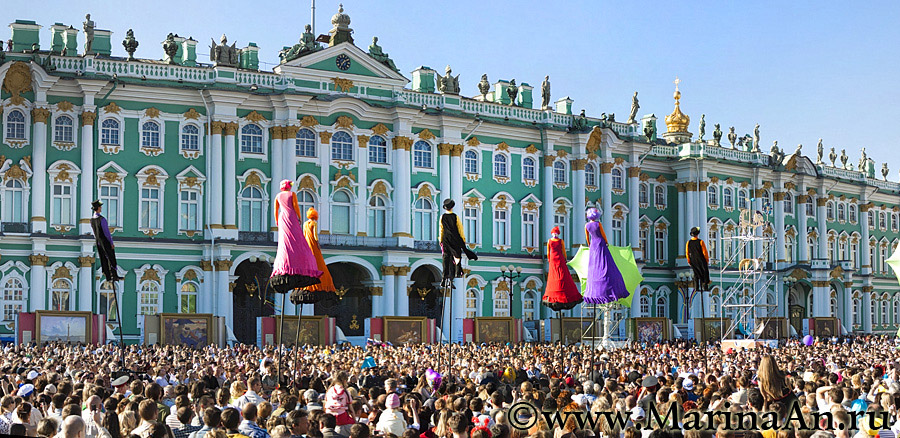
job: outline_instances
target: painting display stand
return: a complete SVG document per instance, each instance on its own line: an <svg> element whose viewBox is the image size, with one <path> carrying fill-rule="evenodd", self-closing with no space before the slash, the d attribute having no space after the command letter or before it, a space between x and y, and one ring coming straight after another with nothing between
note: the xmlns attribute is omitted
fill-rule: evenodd
<svg viewBox="0 0 900 438"><path fill-rule="evenodd" d="M663 317L639 317L637 318L631 318L631 334L633 340L642 343L650 344L662 341L666 341L671 339L671 320Z"/></svg>
<svg viewBox="0 0 900 438"><path fill-rule="evenodd" d="M474 342L479 343L506 343L508 342L517 343L522 341L524 337L524 329L522 320L509 317L477 317L475 318L468 318L463 320L463 338L466 343Z"/></svg>
<svg viewBox="0 0 900 438"><path fill-rule="evenodd" d="M307 315L301 316L293 315L257 317L257 331L259 335L257 341L258 347L285 345L289 350L291 345L333 345L336 341L337 335L335 318L322 315L311 316ZM302 327L301 332L297 330L298 324Z"/></svg>
<svg viewBox="0 0 900 438"><path fill-rule="evenodd" d="M26 344L34 342L39 344L50 341L58 341L74 343L81 342L94 345L106 343L105 315L92 314L91 312L69 311L49 311L39 310L33 313L21 313L17 314L16 333L16 344Z"/></svg>

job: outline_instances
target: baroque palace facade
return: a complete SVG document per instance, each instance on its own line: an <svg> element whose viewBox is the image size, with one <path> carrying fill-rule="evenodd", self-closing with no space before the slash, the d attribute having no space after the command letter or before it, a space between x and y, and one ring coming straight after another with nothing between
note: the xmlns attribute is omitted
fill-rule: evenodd
<svg viewBox="0 0 900 438"><path fill-rule="evenodd" d="M197 63L195 40L170 36L164 44L165 61L111 57L111 31L93 30L92 53L81 55L75 28L51 25L49 49L41 47L41 25L21 20L11 24L12 40L2 59L2 145L0 149L0 286L3 324L0 333L12 333L16 313L46 309L102 312L133 341L139 339L143 313L211 313L223 317L239 341L254 342L257 316L270 315L282 302L267 292L266 282L276 246L271 201L281 179L293 179L302 209L315 206L320 212L321 244L340 293L303 310L287 304L287 314L329 314L348 337L365 336L368 316L401 315L441 317L442 300L455 317L510 316L537 321L554 315L540 305L545 268L545 243L553 226L560 226L570 255L584 242L584 208L596 205L612 245L632 246L645 279L630 311L631 316L664 316L684 328L692 317L735 313L729 305L755 299L771 304L769 314L787 317L799 333L802 318L836 316L850 332L895 331L900 319L900 288L885 262L898 244L898 183L875 178L872 160L863 157L860 166L829 165L802 155L759 152L758 135L725 145L718 130L711 141L691 134L676 91L675 109L658 131L653 114L623 124L610 115L592 118L572 114L572 100L564 98L536 110L531 85L484 81L475 98L460 96L456 77L423 67L413 70L411 85L375 43L366 51L353 44L347 14L337 13L328 46L318 48L307 31L299 44L282 51L283 62L271 72L259 71L255 43L238 50L225 44L213 46L214 65ZM441 297L437 223L444 198L454 198L469 241L480 257L456 283L452 300ZM119 263L122 321L117 321L113 286L102 280L88 221L92 199L101 199L115 240ZM694 295L685 280L684 243L694 225L706 236L712 260L713 291ZM734 240L743 208L772 211L764 231L774 244L743 248ZM762 253L773 278L761 291L742 290L738 262ZM503 265L523 267L512 285L500 275Z"/></svg>

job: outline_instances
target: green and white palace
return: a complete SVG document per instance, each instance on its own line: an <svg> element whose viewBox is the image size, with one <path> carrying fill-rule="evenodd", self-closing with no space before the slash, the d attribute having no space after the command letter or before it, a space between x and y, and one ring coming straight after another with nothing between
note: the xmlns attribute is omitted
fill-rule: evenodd
<svg viewBox="0 0 900 438"><path fill-rule="evenodd" d="M662 120L650 113L627 121L573 114L571 98L542 101L542 88L500 79L463 92L451 70L420 67L405 76L375 42L365 50L350 34L350 17L341 10L332 18L333 30L317 39L307 30L298 44L281 50L281 63L271 71L260 71L256 44L238 48L216 37L210 64L197 59L197 41L170 34L159 51L164 60L134 59L134 35L123 41L129 56L113 55L112 31L93 29L90 52L85 53L85 32L58 23L46 28L32 21L17 20L0 59L2 138L0 151L0 300L3 336L11 338L17 311L74 310L104 314L133 343L140 339L144 314L209 313L222 317L240 342L256 342L256 317L273 314L282 302L267 291L267 281L277 244L271 202L281 179L292 179L301 207L319 209L322 248L339 293L303 310L303 314L332 315L348 340L364 340L368 317L390 315L440 317L444 300L448 317L511 316L532 322L556 316L540 305L546 267L545 243L553 226L561 228L570 257L584 243L585 207L597 207L612 245L632 247L644 277L629 316L669 317L686 337L689 319L738 313L740 304L755 299L770 305L764 312L786 318L799 333L805 318L837 316L847 332L895 332L900 321L900 286L886 262L898 244L898 185L862 151L860 162L809 146L796 152L760 151L759 133L741 136L708 130L680 110L677 90L674 111ZM456 283L452 298L441 297L438 221L442 199L454 198L470 244L480 257ZM117 322L114 289L102 279L89 223L91 200L100 199L113 232L119 264L122 318ZM692 226L699 226L711 254L712 291L693 294L683 248ZM773 239L743 246L737 239L742 208L769 212L763 234ZM740 278L739 261L760 256L771 278L760 291ZM501 277L501 265L523 268L512 284ZM289 304L285 312L296 315L302 310Z"/></svg>

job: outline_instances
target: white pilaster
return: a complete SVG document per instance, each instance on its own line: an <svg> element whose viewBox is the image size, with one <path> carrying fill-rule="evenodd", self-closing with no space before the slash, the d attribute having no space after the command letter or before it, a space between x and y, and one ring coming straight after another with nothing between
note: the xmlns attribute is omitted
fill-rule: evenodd
<svg viewBox="0 0 900 438"><path fill-rule="evenodd" d="M798 237L795 243L799 250L798 255L798 263L809 263L810 259L810 255L808 249L808 231L807 226L808 220L806 207L806 203L798 203L797 206L798 228L797 226ZM807 203L812 201L805 195L801 195L797 196L798 200L802 199L806 199ZM862 216L859 220L862 221ZM806 196L802 198L801 196Z"/></svg>
<svg viewBox="0 0 900 438"><path fill-rule="evenodd" d="M213 288L213 282L217 280L213 278L215 271L212 271L212 265L203 267L203 280L200 286L202 296L198 301L198 313L215 313L214 302L218 298L214 296L215 292Z"/></svg>
<svg viewBox="0 0 900 438"><path fill-rule="evenodd" d="M88 258L79 260L81 263L79 270L78 281L78 289L77 293L78 299L77 311L86 311L93 312L94 310L92 305L93 301L93 286L92 263L88 263L93 261L92 247L87 248L88 252L84 252L85 248L83 245L82 250L82 257Z"/></svg>
<svg viewBox="0 0 900 438"><path fill-rule="evenodd" d="M451 161L450 157L451 145L443 143L438 145L439 157L439 167L438 169L440 184L439 188L441 197L438 200L439 207L442 209L442 204L444 199L452 199L453 194L451 192ZM455 211L461 215L462 213L462 204L457 204Z"/></svg>
<svg viewBox="0 0 900 438"><path fill-rule="evenodd" d="M826 207L827 197L822 196L822 197L817 198L817 222L818 244L818 253L816 258L828 260L830 256L827 253L827 234Z"/></svg>
<svg viewBox="0 0 900 438"><path fill-rule="evenodd" d="M395 302L396 316L409 316L409 293L408 288L410 271L409 267L400 267L395 278L396 283L395 294Z"/></svg>
<svg viewBox="0 0 900 438"><path fill-rule="evenodd" d="M678 223L677 227L678 233L678 242L685 242L687 238L686 228L688 223L687 210L688 212L686 191L684 183L676 183L677 193L677 203ZM676 245L679 257L677 261L680 265L687 255L684 253L685 249L683 245L680 244ZM651 198L650 201L655 202L653 190L650 194Z"/></svg>
<svg viewBox="0 0 900 438"><path fill-rule="evenodd" d="M224 224L226 229L236 230L236 200L238 196L236 188L236 158L237 156L235 135L237 128L237 124L233 122L226 127L223 150L224 156L224 166L223 170L224 186Z"/></svg>
<svg viewBox="0 0 900 438"><path fill-rule="evenodd" d="M396 267L390 266L384 266L382 270L384 283L383 290L381 314L375 314L373 310L373 316L392 316L396 315L395 307L396 295L396 286L395 273Z"/></svg>
<svg viewBox="0 0 900 438"><path fill-rule="evenodd" d="M47 187L47 127L46 120L49 116L49 110L42 106L34 108L32 115L34 126L32 137L32 169L33 173L31 190L32 200L31 204L32 208L32 232L37 233L47 233L46 205ZM36 105L46 105L46 102L37 102Z"/></svg>
<svg viewBox="0 0 900 438"><path fill-rule="evenodd" d="M28 290L28 305L26 309L31 312L38 310L47 310L46 303L47 288L46 285L47 278L46 271L46 266L48 259L45 253L46 249L46 240L42 238L32 240L32 251L33 253L30 257L30 278Z"/></svg>
<svg viewBox="0 0 900 438"><path fill-rule="evenodd" d="M775 222L774 227L774 231L776 239L776 254L775 261L777 266L785 262L785 238L784 203L784 192L774 192L774 216Z"/></svg>
<svg viewBox="0 0 900 438"><path fill-rule="evenodd" d="M465 318L465 294L466 282L465 278L454 278L453 283L455 288L453 291L451 313L453 318L453 339L458 340L457 336L462 330L462 319ZM510 315L512 315L513 302L510 302Z"/></svg>
<svg viewBox="0 0 900 438"><path fill-rule="evenodd" d="M698 225L697 217L696 190L696 183L690 182L685 183L686 191L685 195L686 201L685 218L686 222L684 227L686 234L685 239L688 239L690 229ZM683 240L679 242L679 246L683 246L684 241Z"/></svg>
<svg viewBox="0 0 900 438"><path fill-rule="evenodd" d="M872 314L872 290L864 288L862 294L862 319L863 331L866 333L872 333L873 323L871 316Z"/></svg>
<svg viewBox="0 0 900 438"><path fill-rule="evenodd" d="M699 184L696 194L699 206L698 213L697 225L700 229L700 235L701 239L708 239L709 234L708 225L708 193L707 195L708 182L704 181Z"/></svg>
<svg viewBox="0 0 900 438"><path fill-rule="evenodd" d="M586 220L584 212L586 203L585 197L586 193L585 171L584 169L586 160L583 157L572 160L573 175L572 173L573 189L572 199L573 201L573 215L574 221L573 232L573 243L584 245L586 244L584 232L583 232ZM604 206L603 211L604 225L606 222L606 217L609 216L611 221L611 211ZM602 197L604 200L611 197L611 193L607 189ZM607 227L606 230L611 232L611 228Z"/></svg>
<svg viewBox="0 0 900 438"><path fill-rule="evenodd" d="M545 242L550 239L550 231L552 228L554 213L554 208L552 164L553 161L550 155L551 151L549 144L545 150L545 154L543 162L543 177L540 183L543 195L542 204L542 213L548 222L548 226L544 226L541 233ZM564 238L567 236L561 236Z"/></svg>
<svg viewBox="0 0 900 438"><path fill-rule="evenodd" d="M284 128L280 126L274 126L270 129L272 141L272 158L269 163L271 167L271 181L269 185L270 191L269 199L274 202L275 198L280 191L280 184L283 179L289 179L293 182L294 178L285 177L283 171L284 167L282 161L275 157L283 157L284 139ZM277 240L277 223L270 223L270 227L269 231L274 235L274 239ZM301 218L301 223L305 219ZM305 214L305 212L300 213Z"/></svg>
<svg viewBox="0 0 900 438"><path fill-rule="evenodd" d="M79 208L80 213L79 228L79 234L90 234L92 231L90 224L90 220L92 213L90 204L94 199L95 174L94 170L93 155L95 150L94 145L94 125L97 114L95 105L84 105L83 108L81 134L81 172Z"/></svg>
<svg viewBox="0 0 900 438"><path fill-rule="evenodd" d="M634 252L636 259L645 259L646 255L641 252L640 245L640 221L640 213L639 192L640 182L639 180L640 168L635 166L629 168L627 172L628 178L628 206L629 210L628 223L628 241Z"/></svg>
<svg viewBox="0 0 900 438"><path fill-rule="evenodd" d="M861 240L860 245L860 254L858 255L860 259L861 274L864 275L871 274L874 268L871 264L871 259L869 254L872 250L870 243L870 232L868 224L869 222L869 206L866 204L862 204L859 209L859 215L858 222L860 225Z"/></svg>
<svg viewBox="0 0 900 438"><path fill-rule="evenodd" d="M613 162L601 163L601 183L602 225L607 233L611 232L612 210L612 188L611 171L613 166ZM574 231L579 237L579 242L585 243L584 228L585 221L584 204L575 204L573 208L573 213L576 218L580 218L581 227L575 227ZM583 178L585 172L581 172Z"/></svg>
<svg viewBox="0 0 900 438"><path fill-rule="evenodd" d="M368 184L367 167L368 169L367 138L363 138L358 141L357 155L358 189L358 195L356 212L357 214L356 226L357 230L357 235L362 236L367 235L368 229L368 214L369 202L367 190Z"/></svg>
<svg viewBox="0 0 900 438"><path fill-rule="evenodd" d="M230 277L229 273L230 263L228 259L215 261L214 266L216 278L216 308L216 314L224 318L226 326L233 328L233 305L232 294L230 290Z"/></svg>
<svg viewBox="0 0 900 438"><path fill-rule="evenodd" d="M463 173L461 156L463 149L463 145L451 145L450 168L450 194L456 205L459 206L463 206ZM457 207L460 214L463 214L464 212L462 207ZM474 241L475 236L466 236L470 241Z"/></svg>
<svg viewBox="0 0 900 438"><path fill-rule="evenodd" d="M208 153L210 153L210 168L208 171L208 188L207 192L211 199L211 206L208 221L212 228L221 230L223 222L222 218L223 192L223 173L222 138L223 122L219 121L214 121L212 125L211 143L208 149Z"/></svg>
<svg viewBox="0 0 900 438"><path fill-rule="evenodd" d="M393 139L394 176L395 182L393 193L395 198L393 210L394 216L394 237L400 237L400 246L411 246L413 241L411 231L411 182L410 149L413 142L411 138L400 136Z"/></svg>

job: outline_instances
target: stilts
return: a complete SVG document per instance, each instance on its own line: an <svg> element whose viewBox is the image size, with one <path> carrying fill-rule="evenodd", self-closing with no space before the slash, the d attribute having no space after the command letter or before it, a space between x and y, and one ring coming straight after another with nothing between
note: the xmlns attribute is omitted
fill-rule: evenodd
<svg viewBox="0 0 900 438"><path fill-rule="evenodd" d="M284 342L283 335L283 331L285 316L285 305L286 293L282 294L281 313L281 318L279 330L278 335L279 342L277 347L278 349L277 379L277 386L280 387L282 379L281 368L283 353L283 348Z"/></svg>
<svg viewBox="0 0 900 438"><path fill-rule="evenodd" d="M447 361L448 368L447 373L448 379L452 374L452 363L453 331L452 297L453 290L452 279L444 286L444 292L448 298L451 305L451 309L449 317L448 338L448 363Z"/></svg>
<svg viewBox="0 0 900 438"><path fill-rule="evenodd" d="M125 367L124 348L125 350L123 331L123 322L121 318L121 304L122 302L119 297L117 290L117 281L111 281L116 301L117 319L119 324L120 352L120 356L121 368L124 372Z"/></svg>

